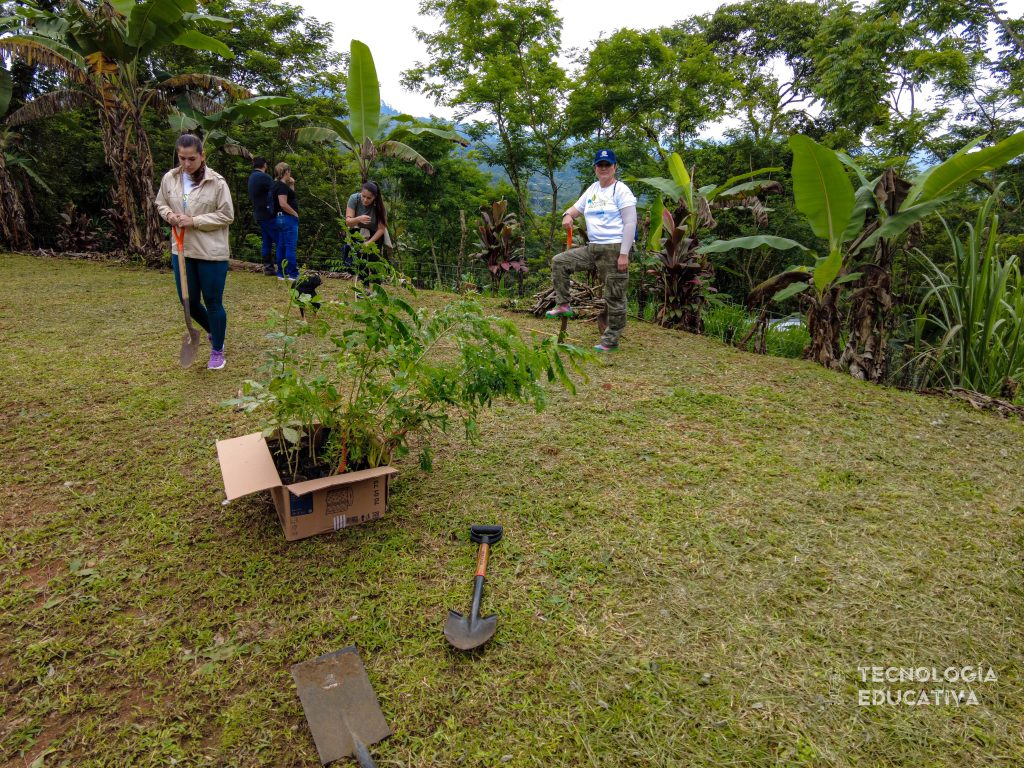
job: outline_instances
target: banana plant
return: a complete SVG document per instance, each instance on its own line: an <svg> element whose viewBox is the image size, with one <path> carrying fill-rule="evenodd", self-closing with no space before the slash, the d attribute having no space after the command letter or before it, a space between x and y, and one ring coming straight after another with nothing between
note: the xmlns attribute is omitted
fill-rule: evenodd
<svg viewBox="0 0 1024 768"><path fill-rule="evenodd" d="M279 115L273 108L295 104L292 97L267 95L237 100L226 107L195 93L181 96L174 112L169 115L169 125L178 133L192 132L202 136L206 151L220 151L229 155L243 157L248 160L253 159L250 150L231 138L228 132L232 126L243 124L254 124L264 128L278 128L300 119L302 115Z"/></svg>
<svg viewBox="0 0 1024 768"><path fill-rule="evenodd" d="M661 326L682 328L698 334L702 329L702 312L713 292L714 266L705 254L713 252L701 247L700 234L716 227L713 211L728 208L742 207L750 210L759 226L767 224L767 213L760 196L782 193L782 186L775 180L753 178L782 168L764 168L730 178L723 183L697 187L694 178L677 153L671 153L667 161L670 177L639 178L638 181L657 190L650 211L652 224L647 247L657 255L653 272L658 278L662 292L661 304L655 317ZM671 201L673 209L665 208L665 197Z"/></svg>
<svg viewBox="0 0 1024 768"><path fill-rule="evenodd" d="M20 171L22 177L28 175L45 188L45 184L34 174L25 158L17 153L14 148L20 136L6 127L0 127L0 242L18 250L32 248L33 240L27 224L23 193L28 191L23 178L19 179L16 172ZM12 97L12 80L9 72L0 66L0 119L8 111Z"/></svg>
<svg viewBox="0 0 1024 768"><path fill-rule="evenodd" d="M468 142L456 132L420 124L410 115L387 116L381 114L380 87L373 58L368 45L353 39L350 45L350 63L345 96L350 117L347 121L336 118L322 119L320 125L300 128L296 133L297 140L304 143L329 143L344 153L352 153L357 160L363 182L368 181L371 168L378 157L392 157L409 162L429 174L433 175L433 167L428 160L401 140L411 136L430 134L467 147Z"/></svg>
<svg viewBox="0 0 1024 768"><path fill-rule="evenodd" d="M827 253L819 255L800 245L800 249L813 256L813 265L797 265L755 287L747 302L752 306L802 295L807 309L807 324L812 340L804 356L830 368L847 370L856 377L878 381L884 372L885 337L893 304L890 291L892 258L897 239L945 204L958 188L1024 153L1024 131L993 146L973 153L980 139L967 145L946 161L920 173L908 183L889 171L870 181L852 159L798 134L788 140L794 155L792 173L796 206L806 217L815 235L827 243ZM840 351L842 329L840 301L846 287L855 287L846 350ZM800 244L783 239L761 243L770 247L796 247ZM854 185L846 168L850 169L859 184Z"/></svg>
<svg viewBox="0 0 1024 768"><path fill-rule="evenodd" d="M153 257L158 264L163 242L161 222L154 204L152 154L144 120L149 111L170 109L178 95L190 91L220 91L238 99L250 96L244 89L224 79L196 73L151 77L149 61L159 50L171 45L212 52L228 58L234 55L224 43L203 33L199 27L231 25L231 20L197 13L197 0L102 0L96 3L73 2L59 5L57 12L28 2L18 7L12 22L0 28L0 58L15 57L61 74L69 85L40 95L9 115L6 123L12 127L77 108L93 108L99 119L105 156L114 176L111 192L117 234L131 252Z"/></svg>

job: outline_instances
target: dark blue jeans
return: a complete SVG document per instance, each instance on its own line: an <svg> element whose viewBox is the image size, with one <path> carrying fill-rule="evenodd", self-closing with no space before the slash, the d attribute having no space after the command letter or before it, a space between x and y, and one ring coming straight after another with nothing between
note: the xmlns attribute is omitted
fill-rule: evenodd
<svg viewBox="0 0 1024 768"><path fill-rule="evenodd" d="M210 334L213 349L223 350L226 331L227 316L222 300L229 264L227 260L219 261L210 261L185 257L185 270L189 296L189 307L192 318ZM182 297L177 255L172 253L172 264L179 301Z"/></svg>
<svg viewBox="0 0 1024 768"><path fill-rule="evenodd" d="M297 217L286 214L280 214L276 216L277 228L277 276L297 279L298 273L296 256L299 221Z"/></svg>
<svg viewBox="0 0 1024 768"><path fill-rule="evenodd" d="M276 217L272 217L259 222L261 234L262 244L261 252L264 271L270 274L276 270L276 263L274 257L274 251L277 240L277 224Z"/></svg>

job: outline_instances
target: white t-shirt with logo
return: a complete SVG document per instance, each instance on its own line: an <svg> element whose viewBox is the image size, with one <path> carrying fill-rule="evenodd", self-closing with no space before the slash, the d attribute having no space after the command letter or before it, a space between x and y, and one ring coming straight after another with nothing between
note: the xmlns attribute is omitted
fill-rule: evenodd
<svg viewBox="0 0 1024 768"><path fill-rule="evenodd" d="M606 244L622 242L623 236L623 221L620 213L621 209L636 205L637 199L627 185L620 181L616 181L611 185L602 189L599 182L595 182L588 188L574 205L576 209L583 212L585 216L589 241L595 244Z"/></svg>

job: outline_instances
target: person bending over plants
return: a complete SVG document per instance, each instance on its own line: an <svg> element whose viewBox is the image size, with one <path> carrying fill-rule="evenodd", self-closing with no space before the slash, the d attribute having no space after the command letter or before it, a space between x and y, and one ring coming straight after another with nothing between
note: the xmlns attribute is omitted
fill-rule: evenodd
<svg viewBox="0 0 1024 768"><path fill-rule="evenodd" d="M378 185L372 181L365 181L359 192L354 193L348 198L345 219L350 235L361 235L363 243L354 247L347 242L344 247L343 261L347 270L354 271L365 280L368 276L368 272L353 261L360 259L364 262L379 261L378 254L386 242L387 212ZM356 259L353 259L352 251L356 249Z"/></svg>

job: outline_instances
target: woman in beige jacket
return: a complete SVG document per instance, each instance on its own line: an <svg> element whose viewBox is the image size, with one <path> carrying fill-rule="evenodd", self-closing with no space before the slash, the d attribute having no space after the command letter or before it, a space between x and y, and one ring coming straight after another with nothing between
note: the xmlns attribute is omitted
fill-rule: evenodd
<svg viewBox="0 0 1024 768"><path fill-rule="evenodd" d="M175 232L172 238L172 264L178 295L181 301L181 287L177 262L183 248L191 317L207 332L212 347L208 368L215 371L225 366L224 349L227 319L222 299L228 269L229 249L229 227L235 217L229 188L224 178L206 165L202 140L195 135L183 134L175 144L179 166L164 174L156 199L156 205L160 214L172 227Z"/></svg>

